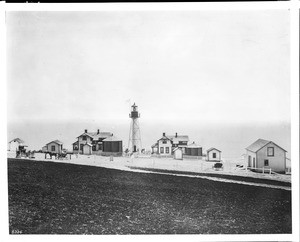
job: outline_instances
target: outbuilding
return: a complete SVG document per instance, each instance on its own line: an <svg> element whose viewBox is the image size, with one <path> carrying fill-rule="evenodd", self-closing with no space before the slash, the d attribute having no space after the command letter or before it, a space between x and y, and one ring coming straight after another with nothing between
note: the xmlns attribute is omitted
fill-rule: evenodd
<svg viewBox="0 0 300 242"><path fill-rule="evenodd" d="M86 155L91 155L92 153L92 145L89 143L87 143L83 145L83 154Z"/></svg>
<svg viewBox="0 0 300 242"><path fill-rule="evenodd" d="M190 156L202 156L202 147L194 142L192 144L188 145L185 149L185 155Z"/></svg>
<svg viewBox="0 0 300 242"><path fill-rule="evenodd" d="M103 150L102 155L106 155L121 156L123 151L122 140L117 138L116 136L111 136L103 140Z"/></svg>
<svg viewBox="0 0 300 242"><path fill-rule="evenodd" d="M271 171L274 171L280 173L285 173L286 169L286 150L276 144L272 141L261 139L259 139L246 148L248 165L249 168L260 171L260 170L265 169L271 169Z"/></svg>
<svg viewBox="0 0 300 242"><path fill-rule="evenodd" d="M53 140L55 141L52 141L46 144L46 148L48 152L59 154L61 154L63 149L63 144L62 142L58 140Z"/></svg>
<svg viewBox="0 0 300 242"><path fill-rule="evenodd" d="M9 146L8 149L9 151L13 151L15 152L19 150L19 146L23 146L23 147L25 146L25 142L21 139L20 138L16 138L14 139L9 142Z"/></svg>
<svg viewBox="0 0 300 242"><path fill-rule="evenodd" d="M212 147L213 148L208 149L207 152L207 160L210 161L215 161L220 162L221 160L221 151L217 149Z"/></svg>
<svg viewBox="0 0 300 242"><path fill-rule="evenodd" d="M182 160L183 158L183 153L182 148L177 147L173 150L174 158L174 159L178 160Z"/></svg>

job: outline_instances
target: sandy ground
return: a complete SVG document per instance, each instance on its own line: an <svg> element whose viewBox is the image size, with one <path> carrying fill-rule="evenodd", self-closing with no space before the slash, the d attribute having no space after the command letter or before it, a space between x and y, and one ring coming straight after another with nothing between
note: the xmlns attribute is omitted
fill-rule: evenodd
<svg viewBox="0 0 300 242"><path fill-rule="evenodd" d="M203 160L190 159L176 160L172 158L160 158L147 156L134 158L128 157L113 157L112 161L110 157L99 156L95 155L86 156L88 155L72 155L70 160L70 156L68 154L68 159L59 160L55 159L45 159L45 155L40 153L35 153L35 160L39 160L53 162L60 162L84 165L95 166L117 169L134 171L139 172L143 172L139 170L131 170L128 166L148 168L164 169L171 170L205 173L233 175L239 176L252 177L260 179L267 179L287 182L291 182L291 175L253 173L253 172L248 170L244 170L236 167L236 163L231 161L223 161L223 170L215 171L212 167L214 163ZM8 158L15 158L15 153L11 152L8 152Z"/></svg>

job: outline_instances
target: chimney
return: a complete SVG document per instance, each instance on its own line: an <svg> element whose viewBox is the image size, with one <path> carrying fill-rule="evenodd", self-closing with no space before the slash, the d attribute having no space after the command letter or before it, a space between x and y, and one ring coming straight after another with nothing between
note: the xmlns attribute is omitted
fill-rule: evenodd
<svg viewBox="0 0 300 242"><path fill-rule="evenodd" d="M100 132L99 128L97 131L97 134L101 133Z"/></svg>
<svg viewBox="0 0 300 242"><path fill-rule="evenodd" d="M87 131L89 130L85 129L85 133L89 132Z"/></svg>
<svg viewBox="0 0 300 242"><path fill-rule="evenodd" d="M163 133L163 136L165 136L165 133Z"/></svg>
<svg viewBox="0 0 300 242"><path fill-rule="evenodd" d="M176 131L175 137L177 138L177 133Z"/></svg>

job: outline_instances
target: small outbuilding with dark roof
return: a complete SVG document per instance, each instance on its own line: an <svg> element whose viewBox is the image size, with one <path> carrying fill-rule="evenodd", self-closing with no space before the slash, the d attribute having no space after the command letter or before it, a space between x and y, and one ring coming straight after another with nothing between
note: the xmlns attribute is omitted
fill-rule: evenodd
<svg viewBox="0 0 300 242"><path fill-rule="evenodd" d="M256 140L256 141L246 148L248 165L249 168L258 169L270 169L273 171L277 172L284 173L286 169L286 153L287 151L273 142L268 140L260 139Z"/></svg>

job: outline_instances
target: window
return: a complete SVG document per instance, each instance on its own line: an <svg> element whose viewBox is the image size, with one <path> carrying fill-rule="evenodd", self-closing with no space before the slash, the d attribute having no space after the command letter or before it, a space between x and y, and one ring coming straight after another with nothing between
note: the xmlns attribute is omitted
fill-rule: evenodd
<svg viewBox="0 0 300 242"><path fill-rule="evenodd" d="M96 145L93 145L92 148L93 151L96 151Z"/></svg>
<svg viewBox="0 0 300 242"><path fill-rule="evenodd" d="M264 162L264 166L269 166L269 160L265 159Z"/></svg>
<svg viewBox="0 0 300 242"><path fill-rule="evenodd" d="M75 144L73 150L78 150L78 146L76 145Z"/></svg>
<svg viewBox="0 0 300 242"><path fill-rule="evenodd" d="M268 147L267 150L267 156L274 156L274 147Z"/></svg>
<svg viewBox="0 0 300 242"><path fill-rule="evenodd" d="M81 144L80 145L80 150L83 151L83 146L85 145Z"/></svg>
<svg viewBox="0 0 300 242"><path fill-rule="evenodd" d="M168 155L169 151L169 147L166 147L166 152Z"/></svg>
<svg viewBox="0 0 300 242"><path fill-rule="evenodd" d="M216 153L213 153L213 158L216 158Z"/></svg>
<svg viewBox="0 0 300 242"><path fill-rule="evenodd" d="M52 145L51 147L51 151L55 151L55 145Z"/></svg>
<svg viewBox="0 0 300 242"><path fill-rule="evenodd" d="M164 147L160 147L160 153L164 153Z"/></svg>
<svg viewBox="0 0 300 242"><path fill-rule="evenodd" d="M162 144L163 142L163 144L167 144L167 140L163 140Z"/></svg>
<svg viewBox="0 0 300 242"><path fill-rule="evenodd" d="M86 136L82 136L82 140L87 140L87 137Z"/></svg>

